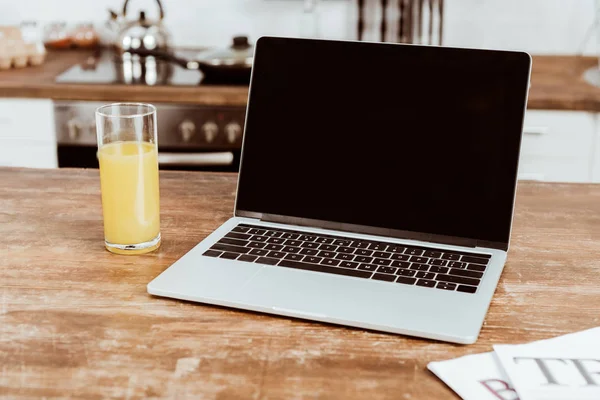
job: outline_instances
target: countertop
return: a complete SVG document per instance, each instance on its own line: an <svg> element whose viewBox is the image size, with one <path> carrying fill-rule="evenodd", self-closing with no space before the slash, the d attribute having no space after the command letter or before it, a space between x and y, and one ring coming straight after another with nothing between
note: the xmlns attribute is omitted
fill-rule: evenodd
<svg viewBox="0 0 600 400"><path fill-rule="evenodd" d="M244 86L154 86L132 85L80 84L55 83L56 77L73 65L84 62L87 58L93 55L92 51L65 50L67 51L48 51L46 62L40 66L0 71L0 97L41 98L49 98L55 100L127 101L166 103L224 105L247 105L248 88Z"/></svg>
<svg viewBox="0 0 600 400"><path fill-rule="evenodd" d="M104 250L98 171L66 169L46 170L0 168L0 366L0 394L12 399L69 397L82 398L176 398L229 399L233 398L456 399L454 393L425 368L428 362L492 350L492 344L530 342L600 325L598 309L600 302L600 185L520 182L508 260L477 344L465 346L445 343L148 296L145 285L232 215L236 181L236 174L160 171L163 246L156 252L141 256L117 256Z"/></svg>
<svg viewBox="0 0 600 400"><path fill-rule="evenodd" d="M55 78L71 66L82 62L93 53L87 51L50 51L46 63L41 66L0 72L0 97L18 97L49 98L59 100L127 101L185 103L196 104L229 105L243 105L247 104L248 88L241 86L195 86L181 87L74 84L56 84ZM597 58L573 56L541 56L533 56L532 78L528 104L528 109L582 110L589 111L600 111L600 89L592 86L585 82L582 77L584 71L598 64Z"/></svg>

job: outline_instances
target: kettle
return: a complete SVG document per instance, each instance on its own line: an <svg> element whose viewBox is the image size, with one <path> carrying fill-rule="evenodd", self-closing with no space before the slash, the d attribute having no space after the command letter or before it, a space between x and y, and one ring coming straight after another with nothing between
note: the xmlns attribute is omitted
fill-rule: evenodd
<svg viewBox="0 0 600 400"><path fill-rule="evenodd" d="M162 23L164 16L164 10L160 0L156 0L159 8L159 13L160 17L158 21L154 21L147 19L144 11L141 11L137 20L125 22L118 35L115 46L123 52L148 50L151 51L168 51L170 39L170 35L164 27ZM125 0L122 16L124 20L127 15L127 7L130 0Z"/></svg>

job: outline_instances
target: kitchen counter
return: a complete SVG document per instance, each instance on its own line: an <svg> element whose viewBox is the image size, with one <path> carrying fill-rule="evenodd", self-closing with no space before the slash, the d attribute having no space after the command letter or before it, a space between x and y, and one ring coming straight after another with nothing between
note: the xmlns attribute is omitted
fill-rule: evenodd
<svg viewBox="0 0 600 400"><path fill-rule="evenodd" d="M248 89L244 87L226 86L197 86L182 87L75 84L56 84L55 78L71 66L82 62L93 53L87 51L50 51L46 63L41 66L0 72L0 97L18 97L49 98L57 100L127 101L153 102L168 102L219 105L245 105L247 101ZM562 56L533 56L532 84L529 96L528 109L539 109L600 111L600 89L587 84L582 77L583 72L597 63L597 59L592 57Z"/></svg>
<svg viewBox="0 0 600 400"><path fill-rule="evenodd" d="M519 343L548 338L600 325L598 306L600 299L600 185L519 183L510 254L477 344L463 346L154 297L147 294L145 285L232 215L236 181L236 174L160 171L163 246L154 253L141 256L118 256L104 250L98 170L45 170L0 168L0 366L0 394L13 399L72 396L78 398L141 398L152 397L221 399L232 398L299 398L448 399L458 397L425 368L428 362L492 350L492 343Z"/></svg>
<svg viewBox="0 0 600 400"><path fill-rule="evenodd" d="M37 98L49 98L55 100L126 101L161 103L195 104L223 105L234 106L247 104L248 88L244 86L154 86L132 85L80 84L55 83L56 77L73 65L83 62L94 53L90 51L83 51L69 50L67 51L50 51L44 64L40 66L0 71L0 97Z"/></svg>

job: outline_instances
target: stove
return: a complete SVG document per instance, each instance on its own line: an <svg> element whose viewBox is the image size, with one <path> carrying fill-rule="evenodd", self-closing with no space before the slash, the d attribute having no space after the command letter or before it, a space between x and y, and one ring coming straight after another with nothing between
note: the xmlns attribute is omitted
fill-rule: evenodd
<svg viewBox="0 0 600 400"><path fill-rule="evenodd" d="M157 108L159 163L160 169L238 171L246 106L198 105L167 103L153 103ZM56 78L56 83L75 84L131 85L144 86L185 86L210 85L200 71L186 69L178 65L149 57L130 56L116 57L110 52L104 52L72 67ZM54 105L59 167L90 167L97 168L96 145L95 109L105 103L86 101L55 101ZM186 58L192 58L196 51L179 51L176 55ZM127 102L128 98L122 98L120 102Z"/></svg>

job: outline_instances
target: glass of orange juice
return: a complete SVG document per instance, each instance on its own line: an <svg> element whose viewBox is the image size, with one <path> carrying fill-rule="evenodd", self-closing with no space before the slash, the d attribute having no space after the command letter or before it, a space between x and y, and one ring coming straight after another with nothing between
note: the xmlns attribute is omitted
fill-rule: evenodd
<svg viewBox="0 0 600 400"><path fill-rule="evenodd" d="M118 103L99 107L96 112L97 137L104 225L105 247L111 252L119 254L143 254L157 249L161 242L159 206L159 187L156 108L151 104L129 103Z"/></svg>

